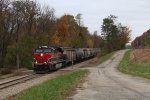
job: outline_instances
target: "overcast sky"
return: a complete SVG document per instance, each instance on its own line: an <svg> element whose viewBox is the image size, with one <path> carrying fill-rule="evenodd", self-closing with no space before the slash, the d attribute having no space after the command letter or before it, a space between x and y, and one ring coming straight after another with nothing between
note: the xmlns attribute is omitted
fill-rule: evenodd
<svg viewBox="0 0 150 100"><path fill-rule="evenodd" d="M129 26L132 31L132 32L131 36L132 40L137 36L141 35L141 34L149 29L150 29L150 0L37 0L40 4L44 5L48 5L56 10L55 13L57 17L60 17L65 14L70 14L75 16L79 13L83 14L82 15L84 25L88 27L89 30L92 34L95 30L98 31L99 31L99 35L103 19L111 14L118 16L118 22L120 22L124 25L125 25Z"/></svg>

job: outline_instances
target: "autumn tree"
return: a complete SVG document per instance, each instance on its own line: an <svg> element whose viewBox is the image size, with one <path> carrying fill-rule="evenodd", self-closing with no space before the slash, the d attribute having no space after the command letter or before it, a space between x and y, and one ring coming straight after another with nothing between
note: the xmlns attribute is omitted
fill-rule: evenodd
<svg viewBox="0 0 150 100"><path fill-rule="evenodd" d="M69 15L65 15L63 16L59 19L58 20L54 28L55 28L55 34L53 38L53 41L54 45L61 46L67 46L74 47L79 44L77 42L78 34L76 33L76 29L77 23L75 21L74 16Z"/></svg>
<svg viewBox="0 0 150 100"><path fill-rule="evenodd" d="M85 46L85 40L86 42L85 38L86 36L84 32L88 33L86 32L88 32L86 27L84 27L82 19L82 14L80 13L78 13L75 18L76 21L78 25L77 24L76 32L77 32L79 36L79 40L81 45L79 46L81 47Z"/></svg>
<svg viewBox="0 0 150 100"><path fill-rule="evenodd" d="M100 48L101 44L102 44L102 40L101 36L99 36L97 31L96 30L93 34L93 38L92 36L93 42L93 48Z"/></svg>
<svg viewBox="0 0 150 100"><path fill-rule="evenodd" d="M119 44L120 42L120 49L125 48L127 42L128 43L130 41L130 37L131 29L130 31L129 27L125 26L122 26L121 23L118 27L119 29L120 35L119 33L120 40Z"/></svg>
<svg viewBox="0 0 150 100"><path fill-rule="evenodd" d="M54 28L55 32L54 36L53 37L53 44L59 46L75 47L88 47L87 43L88 45L89 43L91 48L91 44L93 46L92 40L90 39L92 39L89 34L88 29L89 28L82 26L84 25L80 26L79 21L78 23L74 16L70 15L65 15L63 16L59 19L58 19L56 24Z"/></svg>
<svg viewBox="0 0 150 100"><path fill-rule="evenodd" d="M116 50L123 49L125 45L129 40L129 34L131 31L125 26L120 26L121 24L120 25L117 23L116 22L117 17L113 15L112 15L108 16L109 17L103 19L103 23L101 29L102 31L102 35L104 42L103 42L105 46L103 47L107 47L105 49L109 52Z"/></svg>
<svg viewBox="0 0 150 100"><path fill-rule="evenodd" d="M58 20L55 26L55 35L53 37L53 41L54 45L61 46L69 46L69 42L68 39L70 39L69 36L69 21L68 17L70 16L65 15L63 16L59 19Z"/></svg>

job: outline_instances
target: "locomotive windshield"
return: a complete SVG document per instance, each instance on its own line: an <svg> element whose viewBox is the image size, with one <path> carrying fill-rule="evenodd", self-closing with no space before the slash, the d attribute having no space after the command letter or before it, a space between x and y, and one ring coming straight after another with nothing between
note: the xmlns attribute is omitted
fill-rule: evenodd
<svg viewBox="0 0 150 100"><path fill-rule="evenodd" d="M48 53L52 52L52 49L48 48L49 49L43 49L43 51L44 53Z"/></svg>
<svg viewBox="0 0 150 100"><path fill-rule="evenodd" d="M52 51L52 49L50 48L39 48L35 50L35 53L51 53Z"/></svg>
<svg viewBox="0 0 150 100"><path fill-rule="evenodd" d="M44 51L41 49L37 49L36 48L35 53L42 53Z"/></svg>

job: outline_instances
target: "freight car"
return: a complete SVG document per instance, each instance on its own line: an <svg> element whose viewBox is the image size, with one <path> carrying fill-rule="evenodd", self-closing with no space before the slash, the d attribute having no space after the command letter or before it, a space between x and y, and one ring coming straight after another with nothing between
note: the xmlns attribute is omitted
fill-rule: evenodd
<svg viewBox="0 0 150 100"><path fill-rule="evenodd" d="M34 54L33 68L36 73L47 72L60 69L61 68L65 66L66 66L66 64L70 63L74 64L75 62L79 62L93 57L96 56L96 55L98 51L97 49L89 48L78 48L62 47L52 47L43 46L36 48Z"/></svg>

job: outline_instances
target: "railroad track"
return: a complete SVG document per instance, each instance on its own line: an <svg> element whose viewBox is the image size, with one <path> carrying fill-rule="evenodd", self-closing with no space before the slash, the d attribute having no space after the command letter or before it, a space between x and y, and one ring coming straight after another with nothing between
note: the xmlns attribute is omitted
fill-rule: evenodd
<svg viewBox="0 0 150 100"><path fill-rule="evenodd" d="M40 74L32 73L34 74L25 75L21 77L9 80L8 80L1 82L0 83L0 90L13 86L18 84L23 83L29 80L33 80L32 79L40 77L46 75L44 74ZM60 71L65 70L69 68L69 66L67 66L67 67L60 70ZM76 63L75 65L70 65L70 67L73 66L72 67L81 63ZM84 65L86 62L87 61L83 62L80 64ZM77 68L76 66L75 68Z"/></svg>
<svg viewBox="0 0 150 100"><path fill-rule="evenodd" d="M3 89L4 89L17 84L22 83L29 80L39 77L41 75L33 74L29 74L31 75L26 75L21 77L10 80L5 81L0 83L0 90Z"/></svg>

